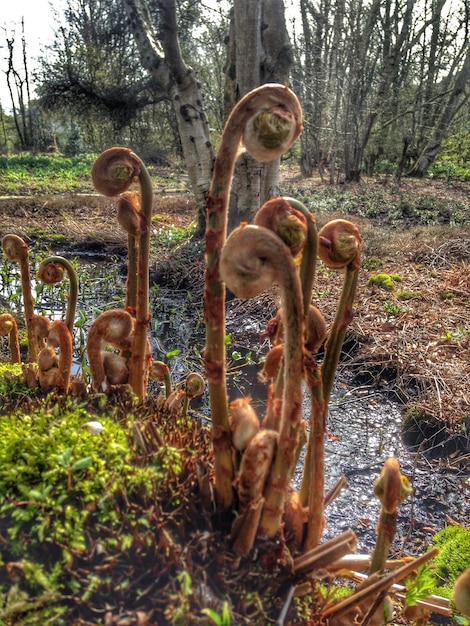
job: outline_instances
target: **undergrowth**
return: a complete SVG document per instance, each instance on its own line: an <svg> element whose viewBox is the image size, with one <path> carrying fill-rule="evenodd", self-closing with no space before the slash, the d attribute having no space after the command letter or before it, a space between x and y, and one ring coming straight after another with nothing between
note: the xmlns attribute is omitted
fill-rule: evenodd
<svg viewBox="0 0 470 626"><path fill-rule="evenodd" d="M151 402L151 406L136 408L132 396L123 392L106 404L100 395L89 398L86 402L50 396L34 401L31 395L13 415L3 408L0 426L0 624L70 624L78 614L93 624L93 611L114 597L125 598L124 606L138 606L143 587L152 581L158 590L167 584L170 573L176 577L179 569L177 556L180 552L178 534L186 534L185 525L196 521L193 514L186 520L178 509L189 508L195 493L195 437L202 449L207 449L208 441L198 422L167 413L163 424L157 424L151 416L161 409ZM15 379L6 380L3 376L4 385L16 385ZM141 572L134 587L135 570Z"/></svg>

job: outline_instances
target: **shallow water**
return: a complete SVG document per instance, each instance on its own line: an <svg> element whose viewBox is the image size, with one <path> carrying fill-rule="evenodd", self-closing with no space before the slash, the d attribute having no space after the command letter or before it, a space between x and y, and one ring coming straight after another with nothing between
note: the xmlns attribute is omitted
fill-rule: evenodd
<svg viewBox="0 0 470 626"><path fill-rule="evenodd" d="M468 523L469 490L464 488L465 474L457 469L453 470L445 465L412 452L405 447L401 439L401 427L402 411L400 405L373 391L363 395L365 390L351 388L341 395L342 383L336 387L328 422L329 431L340 440L326 440L325 448L326 466L326 488L330 489L342 474L346 477L348 486L326 510L327 523L325 537L332 536L350 527L357 533L360 550L367 551L375 545L375 528L379 511L379 504L372 491L373 481L379 474L386 458L392 456L399 460L402 473L409 478L414 490L412 495L400 506L398 528L394 549L398 551L402 549L409 553L423 552L431 542L433 533L445 527L450 518L459 523Z"/></svg>

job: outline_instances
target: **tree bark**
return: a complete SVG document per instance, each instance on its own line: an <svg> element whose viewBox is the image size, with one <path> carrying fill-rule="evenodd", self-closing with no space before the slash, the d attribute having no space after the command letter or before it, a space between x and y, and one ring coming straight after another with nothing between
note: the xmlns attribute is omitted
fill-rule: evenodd
<svg viewBox="0 0 470 626"><path fill-rule="evenodd" d="M470 80L470 45L468 45L467 52L462 67L455 80L454 85L449 94L446 102L441 111L432 135L425 146L416 162L411 170L410 174L417 176L424 176L428 169L435 159L440 149L442 141L449 126L460 107L469 98L465 93L466 86Z"/></svg>
<svg viewBox="0 0 470 626"><path fill-rule="evenodd" d="M285 23L284 5L282 0L235 0L233 8L233 20L231 25L229 42L226 84L226 101L232 109L235 102L251 90L263 84L270 82L286 83L292 62L292 52ZM236 166L233 180L227 229L231 230L243 221L251 221L255 213L268 198L279 194L279 160L268 163L260 163L243 153L239 158Z"/></svg>
<svg viewBox="0 0 470 626"><path fill-rule="evenodd" d="M202 233L205 226L206 201L211 179L214 156L208 125L204 110L201 91L194 71L184 60L179 43L175 0L156 0L159 16L158 25L154 21L145 0L123 0L133 34L137 44L143 66L150 72L157 85L165 90L173 106L176 116L181 144L190 182L198 208L198 231Z"/></svg>

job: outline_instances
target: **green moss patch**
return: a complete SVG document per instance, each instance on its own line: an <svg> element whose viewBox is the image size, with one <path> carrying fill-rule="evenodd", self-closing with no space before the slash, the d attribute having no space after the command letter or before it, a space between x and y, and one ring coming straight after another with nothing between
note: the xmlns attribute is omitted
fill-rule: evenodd
<svg viewBox="0 0 470 626"><path fill-rule="evenodd" d="M402 277L396 274L377 273L370 276L367 282L367 287L378 287L387 291L395 291L396 287L396 283L402 281Z"/></svg>
<svg viewBox="0 0 470 626"><path fill-rule="evenodd" d="M459 575L463 573L470 565L470 530L460 525L452 525L445 528L436 534L433 539L433 547L439 548L439 553L432 562L435 569L436 587L435 593L451 599L452 597L454 584Z"/></svg>

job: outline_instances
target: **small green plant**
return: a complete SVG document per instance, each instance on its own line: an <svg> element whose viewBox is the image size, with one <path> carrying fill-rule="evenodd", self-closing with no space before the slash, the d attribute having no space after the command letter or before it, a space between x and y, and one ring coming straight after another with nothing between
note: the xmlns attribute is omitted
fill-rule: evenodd
<svg viewBox="0 0 470 626"><path fill-rule="evenodd" d="M208 616L216 626L230 626L231 622L230 616L230 612L228 602L225 601L223 604L221 613L219 613L215 610L210 608L206 608L202 610L202 613Z"/></svg>
<svg viewBox="0 0 470 626"><path fill-rule="evenodd" d="M399 300L406 301L415 299L419 299L421 296L421 292L415 292L407 290L402 290L398 292L397 291L396 298Z"/></svg>
<svg viewBox="0 0 470 626"><path fill-rule="evenodd" d="M171 601L165 612L167 623L173 626L184 626L188 623L191 612L191 597L193 594L193 582L190 573L184 570L175 577L180 587L181 588L170 596Z"/></svg>
<svg viewBox="0 0 470 626"><path fill-rule="evenodd" d="M435 592L435 581L433 565L426 563L418 567L416 574L405 581L406 594L405 601L406 606L415 606L417 602L424 599Z"/></svg>
<svg viewBox="0 0 470 626"><path fill-rule="evenodd" d="M195 228L182 228L170 225L159 225L153 232L153 236L157 244L166 247L172 247L182 242L190 239L193 235L195 231Z"/></svg>
<svg viewBox="0 0 470 626"><path fill-rule="evenodd" d="M401 311L400 305L395 302L385 302L384 304L384 308L389 315L396 316L400 315Z"/></svg>
<svg viewBox="0 0 470 626"><path fill-rule="evenodd" d="M318 289L316 292L316 297L321 300L323 300L327 298L330 292L331 291L327 288L322 288L324 289Z"/></svg>
<svg viewBox="0 0 470 626"><path fill-rule="evenodd" d="M448 330L442 338L442 342L443 341L447 343L452 343L459 344L463 338L465 338L468 332L464 326L460 325L457 331L452 331Z"/></svg>
<svg viewBox="0 0 470 626"><path fill-rule="evenodd" d="M366 270L372 270L377 269L383 266L384 262L380 259L372 257L363 262L363 268Z"/></svg>

